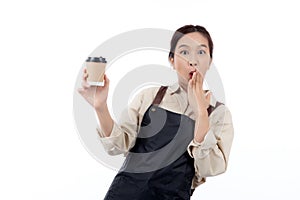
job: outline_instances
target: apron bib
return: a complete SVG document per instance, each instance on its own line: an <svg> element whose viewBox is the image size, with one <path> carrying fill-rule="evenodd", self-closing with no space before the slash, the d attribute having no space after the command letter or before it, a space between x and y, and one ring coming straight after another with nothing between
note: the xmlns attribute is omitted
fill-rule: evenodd
<svg viewBox="0 0 300 200"><path fill-rule="evenodd" d="M195 174L194 161L189 155L186 149L194 137L194 127L195 121L187 116L166 110L158 106L160 103L167 89L167 86L161 86L155 97L154 101L148 108L144 115L137 137L135 144L130 150L121 168L112 183L104 199L107 200L164 200L168 199L175 200L189 200L192 193L191 186L193 178ZM209 115L213 110L210 105L208 109Z"/></svg>

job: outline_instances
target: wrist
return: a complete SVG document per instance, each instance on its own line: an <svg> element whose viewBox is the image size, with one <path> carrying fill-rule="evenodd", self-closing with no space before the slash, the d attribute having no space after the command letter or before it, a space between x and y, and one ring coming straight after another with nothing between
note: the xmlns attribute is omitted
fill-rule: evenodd
<svg viewBox="0 0 300 200"><path fill-rule="evenodd" d="M195 136L194 138L194 142L199 145L204 141L204 137L199 137Z"/></svg>
<svg viewBox="0 0 300 200"><path fill-rule="evenodd" d="M196 114L197 112L197 118L200 118L200 120L209 116L208 115L207 109L200 108L199 110L198 108Z"/></svg>
<svg viewBox="0 0 300 200"><path fill-rule="evenodd" d="M107 104L106 102L104 103L99 106L95 107L96 112L100 112L100 113L108 109Z"/></svg>

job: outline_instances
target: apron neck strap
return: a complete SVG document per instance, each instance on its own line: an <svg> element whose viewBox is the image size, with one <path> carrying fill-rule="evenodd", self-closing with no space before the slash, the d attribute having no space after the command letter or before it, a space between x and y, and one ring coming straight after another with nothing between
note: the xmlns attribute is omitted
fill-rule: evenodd
<svg viewBox="0 0 300 200"><path fill-rule="evenodd" d="M161 102L163 98L168 87L169 86L161 86L158 91L152 103L152 104L159 105Z"/></svg>
<svg viewBox="0 0 300 200"><path fill-rule="evenodd" d="M209 117L210 115L218 106L223 105L225 104L222 103L217 101L215 107L211 106L211 105L207 108L208 114Z"/></svg>

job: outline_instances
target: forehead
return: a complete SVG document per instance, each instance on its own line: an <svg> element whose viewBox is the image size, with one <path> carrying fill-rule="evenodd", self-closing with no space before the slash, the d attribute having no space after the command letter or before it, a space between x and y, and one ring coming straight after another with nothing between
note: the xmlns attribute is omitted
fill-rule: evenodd
<svg viewBox="0 0 300 200"><path fill-rule="evenodd" d="M179 47L181 44L185 44L191 46L206 45L208 48L208 41L201 33L197 32L192 32L194 33L189 33L184 35L183 37L179 39L177 45L175 46Z"/></svg>

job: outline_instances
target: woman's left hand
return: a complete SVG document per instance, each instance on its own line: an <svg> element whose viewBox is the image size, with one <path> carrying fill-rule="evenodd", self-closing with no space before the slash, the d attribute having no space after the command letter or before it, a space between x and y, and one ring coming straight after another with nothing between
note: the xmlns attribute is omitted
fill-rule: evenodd
<svg viewBox="0 0 300 200"><path fill-rule="evenodd" d="M208 108L210 104L211 92L210 92L207 94L206 95L202 88L204 79L200 72L197 69L193 74L192 78L189 80L188 85L187 92L188 90L188 99L189 103L196 115L196 117L203 117L207 116L208 118L207 108Z"/></svg>

